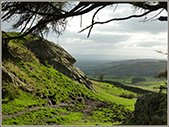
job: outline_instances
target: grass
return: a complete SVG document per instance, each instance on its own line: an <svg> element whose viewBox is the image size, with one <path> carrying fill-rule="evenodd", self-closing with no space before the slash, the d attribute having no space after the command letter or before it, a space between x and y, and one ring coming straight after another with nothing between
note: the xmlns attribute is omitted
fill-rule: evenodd
<svg viewBox="0 0 169 127"><path fill-rule="evenodd" d="M39 125L44 125L47 123L45 122L47 118L52 117L56 115L59 115L60 113L64 113L68 111L65 109L59 108L61 109L47 108L42 108L31 112L25 113L19 116L10 118L3 120L2 125L36 125L41 124Z"/></svg>
<svg viewBox="0 0 169 127"><path fill-rule="evenodd" d="M97 89L100 94L98 96L102 99L109 102L120 104L125 105L127 109L131 110L132 112L134 109L134 105L136 101L136 99L127 99L122 97L114 96L105 92L106 91L102 91Z"/></svg>
<svg viewBox="0 0 169 127"><path fill-rule="evenodd" d="M153 81L147 82L140 82L135 85L131 85L129 86L140 88L147 90L154 91L155 92L159 92L159 88L162 84L162 86L168 86L164 83L168 82L164 80L162 81L155 81L151 82ZM164 90L161 92L165 93L168 91Z"/></svg>
<svg viewBox="0 0 169 127"><path fill-rule="evenodd" d="M105 122L109 122L116 123L114 122L119 121L127 119L128 116L129 118L129 116L131 112L131 111L126 109L124 105L121 105L117 104L119 105L113 104L115 105L111 104L106 104L106 106L105 104L103 108L103 106L99 106L95 109L96 110L91 112L92 115L88 116L88 120L89 119L94 122L101 122L101 123Z"/></svg>
<svg viewBox="0 0 169 127"><path fill-rule="evenodd" d="M76 113L73 112L69 113L66 115L53 118L48 120L47 122L49 125L58 124L67 125L75 123L79 121L81 121L84 116L84 114L82 113Z"/></svg>
<svg viewBox="0 0 169 127"><path fill-rule="evenodd" d="M73 100L75 104L76 103L80 103L78 99L77 98L83 97L83 99L90 100L94 99L97 100L96 94L90 90L85 87L84 85L73 82L72 80L56 70L51 66L49 65L44 66L46 65L41 64L37 58L28 49L21 44L23 43L13 40L15 41L10 41L9 46L9 50L14 53L13 54L13 55L18 58L10 58L3 61L2 66L11 74L15 76L12 79L11 83L9 83L9 77L3 77L2 86L2 114L11 114L24 110L29 107L41 105L45 105L49 104L48 99L54 104L56 104L60 102L65 102L65 103L69 100Z"/></svg>
<svg viewBox="0 0 169 127"><path fill-rule="evenodd" d="M104 83L93 81L92 82L96 88L97 87L99 89L103 89L105 92L113 95L118 96L124 93L127 94L132 94L136 96L137 94L133 92L120 88L116 87L113 85L106 83Z"/></svg>
<svg viewBox="0 0 169 127"><path fill-rule="evenodd" d="M139 82L132 84L132 78L134 78L134 76L119 77L115 76L109 77L111 76L105 76L104 80L119 82L126 85L131 85L132 87L136 87L141 88L147 90L158 92L159 91L159 87L160 85L165 86L167 85L165 83L167 82L166 79L157 78L151 77L142 77L146 79L146 81L140 82ZM162 91L165 93L166 93L166 90Z"/></svg>
<svg viewBox="0 0 169 127"><path fill-rule="evenodd" d="M22 93L19 94L22 96L19 96L13 100L10 100L6 98L7 99L2 99L2 114L5 115L13 114L27 109L32 107L37 106L47 105L46 99L42 99L38 97L32 95L32 94L24 92L23 90Z"/></svg>
<svg viewBox="0 0 169 127"><path fill-rule="evenodd" d="M111 76L105 76L104 79L105 80L113 81L118 82L125 84L132 84L132 78L135 78L135 76L126 76L122 77L114 76L109 77ZM151 77L146 77L142 76L143 79L144 77L147 81L145 82L151 82L158 81L156 82L164 81L164 79L157 78Z"/></svg>
<svg viewBox="0 0 169 127"><path fill-rule="evenodd" d="M114 86L107 83L102 83L94 81L93 82L94 86L99 93L98 96L102 99L106 101L108 101L119 104L125 105L126 107L127 108L132 111L134 110L134 105L136 101L136 99L129 99L121 97L119 97L122 93L129 94L137 95L136 94L136 93L122 89L123 88L118 88Z"/></svg>

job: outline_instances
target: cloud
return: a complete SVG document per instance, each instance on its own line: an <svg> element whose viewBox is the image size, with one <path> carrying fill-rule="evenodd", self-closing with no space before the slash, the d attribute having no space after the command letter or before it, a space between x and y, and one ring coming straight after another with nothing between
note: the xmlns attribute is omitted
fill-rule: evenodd
<svg viewBox="0 0 169 127"><path fill-rule="evenodd" d="M96 25L94 26L95 30L100 31L106 30L109 31L113 31L127 33L131 32L133 33L146 31L151 33L154 34L154 33L167 32L168 24L167 22L162 22L157 20L153 21L148 21L144 22L145 17L141 17L143 18L134 18L126 20L118 21L113 21L103 25ZM114 13L112 8L107 8L107 11L104 12L104 10L100 13L99 17L103 16L101 15L108 15L106 19L105 16L101 19L101 17L99 21L105 21L114 18L120 18L129 16L133 14L138 14L143 13L143 11L137 11L134 13L134 9L131 5L123 4L122 5L118 5L118 6L115 12ZM147 19L151 18L159 13L160 10L157 11L152 13L146 16ZM166 16L168 15L166 11L164 10L161 15L164 16ZM160 15L158 16L154 18L158 18Z"/></svg>
<svg viewBox="0 0 169 127"><path fill-rule="evenodd" d="M116 44L120 42L125 41L129 39L129 36L127 35L120 34L122 35L111 33L107 33L106 35L106 32L101 32L103 33L95 33L91 35L90 39L98 43L108 43L108 44L112 43L116 43Z"/></svg>
<svg viewBox="0 0 169 127"><path fill-rule="evenodd" d="M143 42L137 45L138 46L143 47L147 47L160 46L162 44L158 42ZM164 45L164 44L163 43L163 45Z"/></svg>
<svg viewBox="0 0 169 127"><path fill-rule="evenodd" d="M107 24L101 25L96 25L94 26L94 30L99 31L107 31L116 32L127 33L131 33L148 32L154 34L156 34L162 32L167 32L168 24L167 22L153 21L142 22L142 20L140 19L130 19L132 20L118 21L114 21Z"/></svg>

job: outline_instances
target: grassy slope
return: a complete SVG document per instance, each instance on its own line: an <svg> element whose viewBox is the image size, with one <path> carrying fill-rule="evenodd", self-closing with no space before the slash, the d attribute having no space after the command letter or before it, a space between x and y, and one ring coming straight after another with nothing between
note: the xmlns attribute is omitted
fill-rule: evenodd
<svg viewBox="0 0 169 127"><path fill-rule="evenodd" d="M135 100L131 99L125 99L116 95L121 92L128 92L130 91L119 90L116 88L109 90L106 89L108 84L104 84L106 87L99 85L99 83L94 83L96 88L100 93L100 94L95 93L84 86L84 85L76 83L53 68L52 66L48 65L44 66L43 64L39 63L38 59L28 50L22 45L32 37L27 36L25 40L14 40L9 43L10 51L14 56L16 58L10 58L3 61L2 66L12 73L22 81L26 85L21 85L14 82L9 82L8 79L2 79L2 115L5 116L13 115L15 116L3 119L2 124L5 125L30 125L63 124L70 125L79 124L83 125L88 124L88 125L103 124L105 125L116 124L116 121L124 120L130 115L132 110L133 112ZM90 109L90 103L97 103L95 102L103 103L103 106L99 107L96 105L94 109L88 111L91 113L83 112L81 110L87 110L87 105ZM57 107L52 108L51 103ZM62 107L57 105L62 104ZM104 105L103 100L106 103Z"/></svg>
<svg viewBox="0 0 169 127"><path fill-rule="evenodd" d="M110 101L114 103L116 103L124 105L129 109L132 111L134 110L134 105L136 101L136 99L129 99L120 97L120 95L125 94L123 93L128 94L132 94L136 96L137 96L137 94L123 89L122 88L118 88L114 86L107 83L102 83L94 81L93 82L94 86L99 93L99 95L100 97L106 99L104 100Z"/></svg>

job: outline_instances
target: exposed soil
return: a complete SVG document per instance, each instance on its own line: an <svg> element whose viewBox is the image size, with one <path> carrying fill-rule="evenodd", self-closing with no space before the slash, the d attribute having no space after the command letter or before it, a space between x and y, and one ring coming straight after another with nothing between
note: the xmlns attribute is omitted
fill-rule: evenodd
<svg viewBox="0 0 169 127"><path fill-rule="evenodd" d="M53 108L68 107L72 107L76 105L74 104L63 103L59 103L55 105L42 106L38 106L30 108L29 108L26 110L24 110L20 112L8 115L4 115L2 116L2 120L4 120L4 119L13 117L21 115L25 113L31 112L35 110L37 110L41 108ZM98 102L94 101L92 103L92 101L90 102L88 102L84 105L86 105L86 108L79 111L73 111L76 112L81 112L86 114L90 114L90 112L94 110L96 106L100 105L101 104L105 102L97 101ZM60 115L66 115L64 114L66 113L62 114ZM55 117L57 116L54 116L51 118Z"/></svg>
<svg viewBox="0 0 169 127"><path fill-rule="evenodd" d="M80 112L79 110L69 111L65 113L62 113L58 115L54 115L54 116L48 118L44 121L42 122L45 122L49 120L58 116L63 116L69 114L71 112L78 112L84 113L85 117L84 119L83 117L85 123L85 118L90 115L91 115L91 112L95 110L95 106L96 107L104 103L105 102L97 101L98 102L93 101L95 102L86 103L86 108L85 109L81 109ZM52 108L56 108L54 105ZM57 125L59 125L58 123Z"/></svg>
<svg viewBox="0 0 169 127"><path fill-rule="evenodd" d="M30 108L29 108L26 110L24 110L20 112L8 115L2 115L2 120L7 119L5 118L10 118L16 116L23 115L21 114L27 113L32 111L37 110L41 108L46 108L44 107L49 108L56 108L70 106L75 106L75 104L59 103L55 105L42 106L38 106Z"/></svg>

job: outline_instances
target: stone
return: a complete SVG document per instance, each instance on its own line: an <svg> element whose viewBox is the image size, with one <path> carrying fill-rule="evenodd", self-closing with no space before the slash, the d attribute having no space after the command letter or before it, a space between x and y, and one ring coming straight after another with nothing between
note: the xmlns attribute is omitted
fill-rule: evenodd
<svg viewBox="0 0 169 127"><path fill-rule="evenodd" d="M88 88L94 91L96 91L93 86L92 84L84 73L78 68L72 65L76 62L76 59L74 58L66 51L60 46L52 42L45 40L39 40L41 39L32 41L26 43L26 47L31 50L39 60L41 63L45 64L46 62L51 65L57 70L73 80L85 85Z"/></svg>
<svg viewBox="0 0 169 127"><path fill-rule="evenodd" d="M137 123L143 125L167 125L167 94L161 93L147 93L137 99L137 102L135 104L135 109L133 114L133 120Z"/></svg>
<svg viewBox="0 0 169 127"><path fill-rule="evenodd" d="M2 79L3 80L7 79L9 83L10 81L12 83L14 87L23 87L28 85L23 82L16 76L11 72L6 69L5 67L1 66L2 70L2 76L3 74ZM30 89L30 88L29 87L29 89Z"/></svg>

